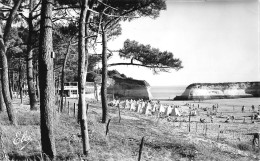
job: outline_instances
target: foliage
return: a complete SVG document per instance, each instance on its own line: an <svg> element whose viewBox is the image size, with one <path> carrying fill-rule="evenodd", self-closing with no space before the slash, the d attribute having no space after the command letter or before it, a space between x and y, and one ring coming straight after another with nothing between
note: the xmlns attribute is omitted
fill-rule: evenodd
<svg viewBox="0 0 260 161"><path fill-rule="evenodd" d="M8 35L7 48L7 55L9 62L9 68L12 74L13 74L13 78L12 82L17 82L19 77L19 72L21 72L21 74L22 78L26 78L25 67L25 55L26 47L24 44L25 41L23 40L24 32L24 28L20 27L21 28L16 27L18 28L12 28L9 37ZM25 79L22 79L21 81L22 85L24 81L25 83ZM19 71L19 68L21 68L21 71Z"/></svg>
<svg viewBox="0 0 260 161"><path fill-rule="evenodd" d="M96 73L92 71L93 72L88 72L86 80L88 82L94 82L96 77L97 77L98 73L97 75Z"/></svg>
<svg viewBox="0 0 260 161"><path fill-rule="evenodd" d="M58 4L61 5L77 5L79 1L77 0L55 0L55 4L58 5Z"/></svg>
<svg viewBox="0 0 260 161"><path fill-rule="evenodd" d="M123 17L124 20L129 20L129 21L136 17L136 16L143 17L150 16L148 17L154 18L158 17L161 10L165 10L166 8L165 0L107 0L106 3L107 4L110 6L114 7L109 9L109 10L113 10L114 14L116 13L117 14L122 16L126 16L128 17ZM100 10L102 7L103 6L97 8L97 10ZM114 9L112 8L116 8L116 10ZM115 17L112 18L115 19Z"/></svg>
<svg viewBox="0 0 260 161"><path fill-rule="evenodd" d="M54 43L54 49L56 54L55 65L57 76L61 71L61 67L63 64L66 52L66 51L69 41L71 41L71 44L69 54L70 52L68 59L65 72L65 80L68 82L76 81L78 80L78 76L77 72L78 68L78 55L77 36L78 27L76 23L70 22L69 24L65 26L61 24L56 24L56 27L54 31L54 35L53 39ZM98 62L100 62L102 56L97 54L93 54L88 56L88 72L93 71Z"/></svg>
<svg viewBox="0 0 260 161"><path fill-rule="evenodd" d="M147 16L153 18L157 18L161 10L166 10L166 5L164 0L135 0L131 1L127 0L122 1L118 0L108 0L104 3L99 3L94 9L102 14L94 17L94 25L90 25L93 32L100 32L100 23L103 24L105 32L109 40L121 34L121 27L119 23L121 20L126 21L126 20L130 21L134 19L139 17L143 17ZM174 58L172 53L166 51L162 52L155 48L151 48L151 46L147 45L140 45L135 41L126 40L124 44L124 48L120 50L120 56L126 58L132 59L131 63L125 64L126 65L133 65L133 59L141 63L140 66L144 66L153 69L154 73L163 72L169 72L171 68L178 70L182 68L181 61L178 59ZM118 63L112 65L124 65L124 63Z"/></svg>
<svg viewBox="0 0 260 161"><path fill-rule="evenodd" d="M23 28L12 28L10 34L7 39L6 45L7 51L8 52L10 53L7 53L7 54L9 57L11 53L12 54L16 55L15 54L23 52L24 46L22 46L24 42L23 37L22 32L24 31Z"/></svg>
<svg viewBox="0 0 260 161"><path fill-rule="evenodd" d="M89 63L88 66L88 71L94 71L96 66L101 60L101 55L97 55L91 54L93 55L89 55L88 62Z"/></svg>
<svg viewBox="0 0 260 161"><path fill-rule="evenodd" d="M121 58L131 59L131 63L124 65L138 65L146 67L153 69L155 73L162 72L160 71L167 72L171 69L175 69L178 70L182 68L183 68L181 59L175 58L172 52L165 51L161 51L157 48L153 48L149 45L146 45L140 44L136 41L132 41L128 39L124 42L124 45L122 49L119 50L120 54L119 54ZM134 61L135 61L139 62L135 64Z"/></svg>
<svg viewBox="0 0 260 161"><path fill-rule="evenodd" d="M116 70L110 70L112 71L108 71L108 76L111 78L115 78L113 77L120 78L127 78L126 75L120 73Z"/></svg>
<svg viewBox="0 0 260 161"><path fill-rule="evenodd" d="M237 147L239 150L248 151L252 150L251 145L244 143L239 143L238 142Z"/></svg>
<svg viewBox="0 0 260 161"><path fill-rule="evenodd" d="M126 78L131 79L128 77L124 74L119 73L117 70L111 70L109 71L108 72L108 77L111 78ZM89 73L88 71L87 79L86 81L90 82L94 82L95 80L95 78L100 77L100 74L98 74L102 71L97 71L97 73L93 72L95 71L90 71Z"/></svg>

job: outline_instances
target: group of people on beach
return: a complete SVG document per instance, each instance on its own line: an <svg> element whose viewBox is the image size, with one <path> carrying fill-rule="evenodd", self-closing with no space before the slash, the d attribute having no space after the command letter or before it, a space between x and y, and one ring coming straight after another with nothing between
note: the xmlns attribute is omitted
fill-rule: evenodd
<svg viewBox="0 0 260 161"><path fill-rule="evenodd" d="M111 106L115 106L121 108L127 109L133 111L143 114L148 115L154 115L155 113L161 115L168 115L166 116L175 115L180 116L181 114L182 113L178 110L179 106L175 105L169 105L161 104L160 101L158 101L154 102L150 100L146 100L140 99L136 101L137 100L128 100L128 99L124 101L114 100L111 102L110 103Z"/></svg>
<svg viewBox="0 0 260 161"><path fill-rule="evenodd" d="M245 111L245 106L243 105L241 110L243 114ZM256 106L252 105L251 108L253 112L255 111L255 107ZM257 111L260 112L260 104Z"/></svg>
<svg viewBox="0 0 260 161"><path fill-rule="evenodd" d="M206 116L207 115L210 119L210 122L213 123L213 116L217 114L218 112L219 106L218 104L214 104L211 108L207 107L202 107L199 103L197 107L193 104L189 104L187 103L183 106L187 106L189 107L188 114L186 111L186 115L179 107L181 106L175 105L161 104L160 101L142 100L144 99L134 100L130 99L130 100L127 99L123 101L118 100L114 99L110 104L111 106L115 106L119 108L122 108L137 112L142 114L149 115L155 115L155 112L159 116L165 115L166 116L176 116L187 115L194 116L199 115L199 109L203 109L202 110L207 112ZM255 107L253 104L251 107L253 114L251 117L252 123L254 123L254 120L259 120L260 118L259 111L260 113L260 106L259 104L258 111L255 111ZM228 116L225 122L228 123L231 119L231 121L235 120L235 116L231 115L229 116ZM243 105L241 110L243 114L245 111L245 106L244 107ZM204 123L206 119L200 119L200 122Z"/></svg>

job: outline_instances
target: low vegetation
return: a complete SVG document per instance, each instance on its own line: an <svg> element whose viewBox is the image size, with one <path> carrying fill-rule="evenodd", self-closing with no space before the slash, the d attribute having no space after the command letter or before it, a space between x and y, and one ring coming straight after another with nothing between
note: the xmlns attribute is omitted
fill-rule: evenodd
<svg viewBox="0 0 260 161"><path fill-rule="evenodd" d="M236 149L247 152L252 156L246 156L242 154L229 153L218 147L205 141L215 141L209 136L197 135L193 133L188 133L187 128L187 122L183 122L180 128L180 122L168 122L166 118L158 120L155 116L147 116L125 110L121 110L121 120L119 124L117 107L110 107L109 114L110 121L108 135L105 135L106 131L106 124L101 124L101 104L93 102L89 105L88 116L89 133L91 149L90 153L86 159L89 160L138 160L139 147L142 137L145 136L144 141L144 146L140 160L218 160L257 160L253 155L260 154L253 150L249 144L238 143ZM18 127L14 127L10 125L8 118L5 112L0 113L1 133L1 156L5 154L9 160L43 160L44 156L41 155L40 132L40 125L39 111L29 111L29 105L17 105L16 108L17 113ZM80 126L74 116L72 106L70 116L66 113L54 112L55 124L55 140L57 152L57 160L76 160L83 159ZM196 142L199 139L205 143ZM229 145L224 143L220 141L222 144ZM195 129L190 130L195 131Z"/></svg>

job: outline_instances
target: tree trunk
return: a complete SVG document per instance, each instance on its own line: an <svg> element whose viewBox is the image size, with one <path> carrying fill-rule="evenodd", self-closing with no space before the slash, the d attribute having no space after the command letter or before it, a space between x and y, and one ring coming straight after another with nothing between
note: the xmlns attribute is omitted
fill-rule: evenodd
<svg viewBox="0 0 260 161"><path fill-rule="evenodd" d="M3 112L5 105L4 103L2 91L0 91L0 113ZM2 86L0 83L0 88L2 88Z"/></svg>
<svg viewBox="0 0 260 161"><path fill-rule="evenodd" d="M19 89L20 95L21 105L23 102L23 90L22 77L22 67L21 62L20 60L19 73Z"/></svg>
<svg viewBox="0 0 260 161"><path fill-rule="evenodd" d="M99 101L98 94L97 84L94 80L94 95L97 101Z"/></svg>
<svg viewBox="0 0 260 161"><path fill-rule="evenodd" d="M30 8L28 22L29 29L29 33L27 41L27 76L28 91L30 104L30 110L37 110L36 103L36 94L33 78L33 59L32 42L33 25L32 20L33 22L33 15L32 11L34 6L34 0L30 0Z"/></svg>
<svg viewBox="0 0 260 161"><path fill-rule="evenodd" d="M108 110L107 103L107 38L106 33L103 29L103 27L101 24L102 32L102 78L101 93L102 109L102 123L106 123L107 119L107 108Z"/></svg>
<svg viewBox="0 0 260 161"><path fill-rule="evenodd" d="M59 90L60 85L60 81L59 72L58 74L58 78L56 86L56 91L57 89L56 94L59 95L60 95ZM56 103L58 106L58 111L60 107L59 103L60 99L61 98L57 97L57 102Z"/></svg>
<svg viewBox="0 0 260 161"><path fill-rule="evenodd" d="M15 85L14 80L14 71L12 71L12 77L11 84L12 88L11 86L13 92L14 90L15 92L15 88L14 83ZM12 94L12 99L14 97Z"/></svg>
<svg viewBox="0 0 260 161"><path fill-rule="evenodd" d="M89 0L82 0L81 6L81 10L79 22L79 39L78 44L79 56L78 65L79 63L78 70L78 84L79 98L78 105L79 113L78 121L80 121L81 126L81 130L83 145L83 155L87 155L90 149L88 132L87 117L86 112L85 91L86 77L87 73L88 61L88 54L86 54L86 33L88 33L86 29L89 20L88 1ZM90 8L92 8L91 6L90 4Z"/></svg>
<svg viewBox="0 0 260 161"><path fill-rule="evenodd" d="M38 101L40 99L40 95L39 82L39 73L38 75L39 72L38 67L38 63L36 63L36 85L37 93Z"/></svg>
<svg viewBox="0 0 260 161"><path fill-rule="evenodd" d="M17 124L17 122L14 111L14 108L12 104L12 100L10 94L9 82L8 75L8 64L7 60L5 44L4 41L1 26L0 29L0 58L1 62L0 64L0 68L2 68L1 75L2 81L2 92L4 99L5 104L7 109L7 112L10 123L16 126Z"/></svg>
<svg viewBox="0 0 260 161"><path fill-rule="evenodd" d="M9 80L9 84L10 96L12 100L13 98L13 94L12 83L10 77L11 79L11 74L10 70L8 70Z"/></svg>
<svg viewBox="0 0 260 161"><path fill-rule="evenodd" d="M10 92L8 74L8 67L7 58L5 52L6 51L4 45L3 48L1 47L0 55L1 57L1 65L2 71L1 75L2 79L2 91L5 103L7 110L9 120L11 123L12 124L16 126L17 125L17 121L15 116L14 109L12 102L11 95L10 97ZM0 44L1 44L0 46L2 46L2 40L0 40L1 41ZM0 34L1 36L1 32L0 30Z"/></svg>
<svg viewBox="0 0 260 161"><path fill-rule="evenodd" d="M17 125L17 121L15 115L10 94L9 82L8 73L8 64L7 60L5 43L6 43L11 30L11 26L16 14L19 7L22 1L23 0L17 0L19 1L15 1L14 7L12 9L8 17L4 31L4 35L2 32L1 26L0 28L0 54L1 66L0 66L2 69L2 91L8 115L10 123L16 126Z"/></svg>
<svg viewBox="0 0 260 161"><path fill-rule="evenodd" d="M2 90L2 84L1 75L1 71L0 73L0 112L2 112L4 110L5 106L3 95Z"/></svg>
<svg viewBox="0 0 260 161"><path fill-rule="evenodd" d="M60 92L61 98L61 105L60 109L61 107L61 112L63 112L63 103L64 89L64 81L65 69L68 57L69 57L69 52L71 44L72 39L71 39L68 44L67 49L66 51L64 60L61 73L61 94ZM67 109L64 109L64 113L66 110Z"/></svg>
<svg viewBox="0 0 260 161"><path fill-rule="evenodd" d="M55 141L53 125L53 112L55 104L54 102L54 98L55 93L54 89L53 70L53 60L51 57L53 51L52 36L52 16L53 0L42 0L41 16L40 29L39 60L38 58L39 66L39 73L42 73L39 75L40 95L40 110L41 126L40 124L41 132L41 139L42 149L43 153L47 155L48 157L52 159L56 157Z"/></svg>

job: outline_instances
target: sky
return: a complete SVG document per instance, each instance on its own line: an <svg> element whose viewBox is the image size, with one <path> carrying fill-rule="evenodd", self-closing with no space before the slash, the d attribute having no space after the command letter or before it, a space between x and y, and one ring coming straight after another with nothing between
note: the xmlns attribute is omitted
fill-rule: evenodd
<svg viewBox="0 0 260 161"><path fill-rule="evenodd" d="M260 81L260 66L259 43L259 4L258 0L206 0L202 1L194 0L167 0L167 11L161 11L160 15L157 19L145 18L141 18L128 22L121 23L122 27L122 34L114 40L108 43L108 48L112 50L117 50L123 47L123 43L126 39L135 40L143 44L149 44L153 47L158 48L162 51L166 50L172 52L176 58L181 58L184 68L178 71L173 70L169 73L161 73L154 76L153 71L142 67L124 66L110 67L108 70L115 69L124 74L135 79L146 80L152 86L167 86L188 85L192 83L207 83L230 82ZM120 58L116 56L108 61L108 63L121 62Z"/></svg>

